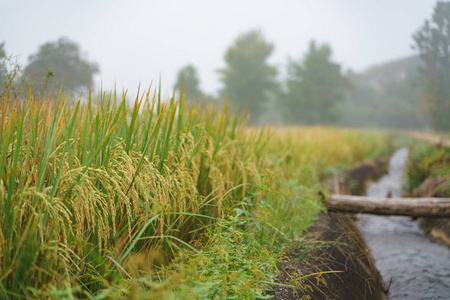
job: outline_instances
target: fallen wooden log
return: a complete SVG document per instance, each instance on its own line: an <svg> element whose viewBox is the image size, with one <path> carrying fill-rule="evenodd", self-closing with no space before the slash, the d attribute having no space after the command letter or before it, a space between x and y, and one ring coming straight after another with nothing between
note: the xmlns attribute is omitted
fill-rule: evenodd
<svg viewBox="0 0 450 300"><path fill-rule="evenodd" d="M417 217L450 217L450 198L384 198L357 196L342 195L334 194L326 200L326 205L329 211L340 211L356 213L361 213L381 215L399 215Z"/></svg>

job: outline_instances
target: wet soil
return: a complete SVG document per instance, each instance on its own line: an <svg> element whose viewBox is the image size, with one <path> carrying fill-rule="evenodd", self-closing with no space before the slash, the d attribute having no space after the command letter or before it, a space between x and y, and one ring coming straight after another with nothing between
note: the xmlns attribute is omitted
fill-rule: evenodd
<svg viewBox="0 0 450 300"><path fill-rule="evenodd" d="M319 220L308 230L309 242L317 241L315 249L306 255L301 249L292 249L286 256L286 260L279 265L280 273L278 279L279 286L275 287L269 294L276 299L297 299L308 296L312 297L307 299L384 299L384 294L379 276L373 265L372 260L362 237L355 226L354 220L341 213L333 213L325 214L319 214ZM308 275L321 272L330 272L328 273L318 274L307 277Z"/></svg>
<svg viewBox="0 0 450 300"><path fill-rule="evenodd" d="M305 254L305 247L294 247L287 252L284 261L278 265L280 272L277 280L277 285L268 294L277 299L344 299L348 300L373 299L385 299L385 292L386 287L383 283L379 274L374 266L372 257L355 223L355 217L352 215L334 212L326 213L321 213L316 223L308 229L307 236L308 249L311 249L311 244L315 245L311 251ZM366 180L378 178L382 174L388 158L366 162L361 164L325 182L335 193L348 194L357 194L363 192Z"/></svg>
<svg viewBox="0 0 450 300"><path fill-rule="evenodd" d="M443 243L450 248L450 218L446 217L442 217L440 218L419 218L418 221L422 228L429 236ZM439 177L428 177L420 186L413 191L412 196L415 197L439 197L450 198L450 182L447 178Z"/></svg>

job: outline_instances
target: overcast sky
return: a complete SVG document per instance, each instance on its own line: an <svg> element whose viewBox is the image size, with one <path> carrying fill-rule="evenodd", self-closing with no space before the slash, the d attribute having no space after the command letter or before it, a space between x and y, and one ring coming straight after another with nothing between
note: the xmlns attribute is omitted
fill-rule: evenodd
<svg viewBox="0 0 450 300"><path fill-rule="evenodd" d="M187 64L193 64L199 69L202 90L212 93L221 87L216 70L224 66L222 55L238 34L254 29L261 29L267 40L275 44L275 52L269 61L284 70L287 57L299 58L304 54L311 39L328 43L332 46L335 61L341 63L345 69L360 71L371 65L411 55L412 34L430 17L435 4L435 0L283 0L274 1L250 0L229 0L225 1L203 0L120 1L106 0L0 0L0 42L4 41L7 53L17 55L20 63L25 65L30 54L35 53L41 44L65 36L79 44L89 60L99 63L101 72L95 79L95 84L102 81L104 89L111 88L116 80L118 87L126 87L131 91L136 90L139 83L145 87L158 82L161 74L163 89L166 93L172 89L178 69Z"/></svg>

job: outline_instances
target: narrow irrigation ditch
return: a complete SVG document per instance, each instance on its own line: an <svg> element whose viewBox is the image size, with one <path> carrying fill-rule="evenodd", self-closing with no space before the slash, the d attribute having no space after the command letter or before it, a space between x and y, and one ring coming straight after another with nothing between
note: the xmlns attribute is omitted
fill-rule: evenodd
<svg viewBox="0 0 450 300"><path fill-rule="evenodd" d="M360 215L358 226L374 258L376 267L380 272L385 283L389 288L388 299L448 299L450 292L450 250L446 246L431 241L420 227L417 221L409 217L395 216ZM367 196L384 197L389 194L393 197L401 197L406 163L408 156L408 151L405 147L395 152L390 160L388 174L367 187Z"/></svg>
<svg viewBox="0 0 450 300"><path fill-rule="evenodd" d="M318 246L312 256L315 260L307 261L301 251L294 250L287 254L286 259L280 266L280 274L278 278L280 285L269 293L277 299L298 299L308 295L313 299L447 299L450 294L450 249L446 246L429 239L416 218L404 216L384 216L360 214L351 214L333 211L321 213L318 220L308 231L312 239L317 239ZM357 195L365 194L370 197L403 197L404 176L408 155L408 148L398 149L390 158L383 158L360 164L327 182L334 194ZM372 183L365 184L371 179Z"/></svg>

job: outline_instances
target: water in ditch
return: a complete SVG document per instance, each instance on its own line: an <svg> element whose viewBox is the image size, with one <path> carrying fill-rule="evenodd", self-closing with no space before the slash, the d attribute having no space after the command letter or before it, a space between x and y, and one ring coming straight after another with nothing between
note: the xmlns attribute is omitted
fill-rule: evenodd
<svg viewBox="0 0 450 300"><path fill-rule="evenodd" d="M374 257L376 266L380 272L385 282L390 286L388 295L389 299L450 299L450 250L445 246L430 241L425 235L417 223L409 217L361 215L359 220L358 225ZM367 196L375 196L384 197L390 192L393 197L401 197L406 163L408 152L406 148L402 148L393 155L390 161L388 174L369 186L367 192Z"/></svg>

